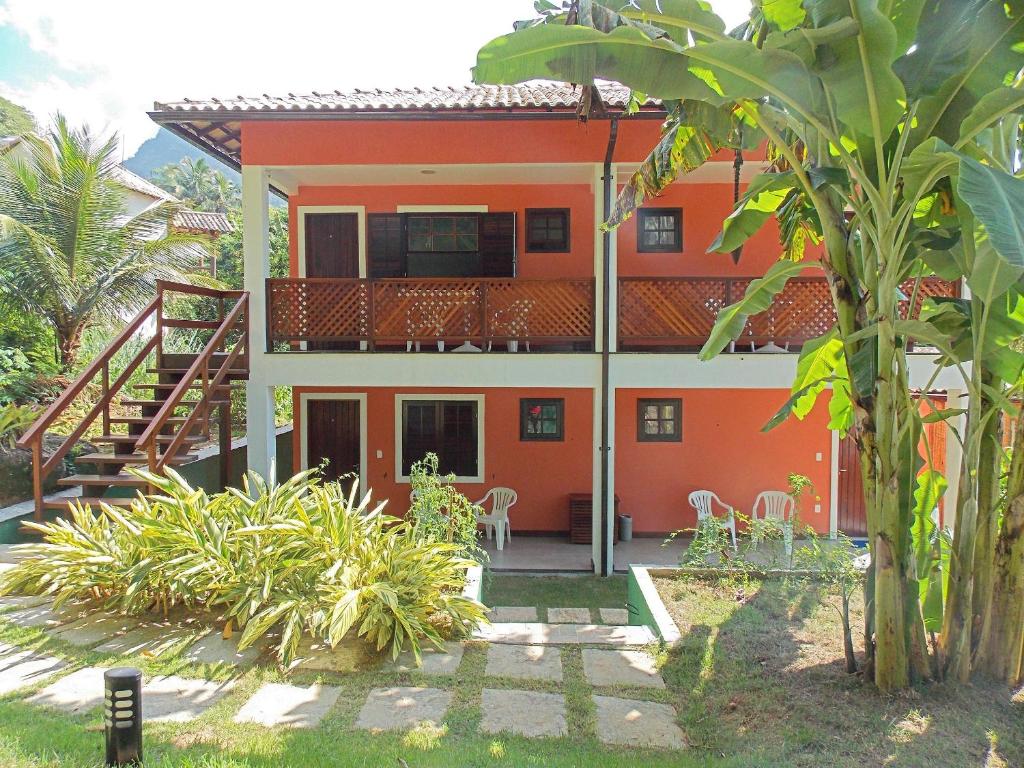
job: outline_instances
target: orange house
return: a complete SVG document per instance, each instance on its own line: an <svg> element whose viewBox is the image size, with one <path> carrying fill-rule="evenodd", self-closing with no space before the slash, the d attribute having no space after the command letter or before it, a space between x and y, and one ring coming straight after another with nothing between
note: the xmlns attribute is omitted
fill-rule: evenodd
<svg viewBox="0 0 1024 768"><path fill-rule="evenodd" d="M857 468L852 453L828 428L825 408L764 433L761 428L787 399L800 345L833 323L827 286L813 268L789 285L771 310L751 320L731 350L708 363L696 359L718 312L781 255L776 235L769 227L748 242L739 259L706 252L733 206L735 191L764 169L763 156L752 152L736 170L733 155L724 153L683 178L613 233L600 229L619 189L657 141L664 112L654 103L626 116L626 90L602 86L608 114L582 123L576 117L577 93L565 86L534 85L318 94L157 104L153 119L241 171L246 289L250 293L248 428L250 468L266 473L274 458L273 389L293 387L295 470L328 461L329 474L353 473L398 513L409 503L409 464L433 450L472 499L499 485L519 493L510 521L516 535L569 533L590 540L593 567L604 574L612 568L616 513L631 515L636 536L657 536L696 524L688 493L707 488L748 515L760 490L785 490L789 472L808 475L817 493L803 503L802 520L821 532L860 532L856 493L840 479ZM267 195L286 197L289 211L291 272L287 279L268 278ZM914 380L928 381L931 359L914 359ZM570 496L590 510L582 522L570 514Z"/></svg>

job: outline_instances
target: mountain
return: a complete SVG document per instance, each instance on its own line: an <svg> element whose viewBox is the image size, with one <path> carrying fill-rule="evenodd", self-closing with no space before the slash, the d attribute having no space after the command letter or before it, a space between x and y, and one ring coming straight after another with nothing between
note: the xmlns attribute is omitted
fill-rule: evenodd
<svg viewBox="0 0 1024 768"><path fill-rule="evenodd" d="M142 144L133 156L124 162L125 167L144 178L151 179L155 170L168 164L175 164L187 157L195 159L204 158L214 169L223 172L235 185L240 186L240 174L236 171L162 127L156 135Z"/></svg>

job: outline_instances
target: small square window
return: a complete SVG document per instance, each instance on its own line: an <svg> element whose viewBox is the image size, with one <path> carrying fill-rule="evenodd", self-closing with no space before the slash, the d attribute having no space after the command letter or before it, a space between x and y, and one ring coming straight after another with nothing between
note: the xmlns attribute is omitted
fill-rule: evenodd
<svg viewBox="0 0 1024 768"><path fill-rule="evenodd" d="M638 212L637 239L637 251L642 252L682 252L682 208L641 208Z"/></svg>
<svg viewBox="0 0 1024 768"><path fill-rule="evenodd" d="M637 439L641 442L681 442L681 399L638 399Z"/></svg>
<svg viewBox="0 0 1024 768"><path fill-rule="evenodd" d="M569 226L570 218L569 209L526 209L526 252L570 252Z"/></svg>
<svg viewBox="0 0 1024 768"><path fill-rule="evenodd" d="M520 441L562 441L564 437L564 400L560 398L549 398L545 399L520 399Z"/></svg>

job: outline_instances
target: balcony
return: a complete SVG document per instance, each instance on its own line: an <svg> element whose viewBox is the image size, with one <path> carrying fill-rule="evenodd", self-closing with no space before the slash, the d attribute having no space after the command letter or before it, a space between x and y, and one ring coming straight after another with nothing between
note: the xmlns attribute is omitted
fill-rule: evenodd
<svg viewBox="0 0 1024 768"><path fill-rule="evenodd" d="M742 297L753 278L683 277L628 278L619 279L618 310L618 348L623 351L672 352L697 352L708 338L719 311ZM738 352L765 351L795 351L805 342L828 331L837 321L830 290L824 278L792 278L768 310L749 319L731 350ZM925 297L957 296L957 285L935 278L921 280L914 313L918 313ZM913 288L912 281L902 287L909 297Z"/></svg>
<svg viewBox="0 0 1024 768"><path fill-rule="evenodd" d="M592 351L594 347L595 281L583 279L523 280L518 279L408 278L384 279L288 278L267 280L268 337L272 348L302 344L309 350L370 350L389 351L468 349L466 342L483 351Z"/></svg>

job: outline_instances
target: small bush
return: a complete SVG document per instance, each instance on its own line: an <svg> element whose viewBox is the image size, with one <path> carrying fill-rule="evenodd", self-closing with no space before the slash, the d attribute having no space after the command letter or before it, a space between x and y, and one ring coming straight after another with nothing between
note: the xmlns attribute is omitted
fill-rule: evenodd
<svg viewBox="0 0 1024 768"><path fill-rule="evenodd" d="M439 458L435 453L428 453L421 461L413 463L410 474L412 500L407 518L411 522L415 535L428 541L445 542L456 545L461 555L483 562L487 554L477 546L478 536L476 517L482 510L454 487L455 475L438 475Z"/></svg>
<svg viewBox="0 0 1024 768"><path fill-rule="evenodd" d="M35 420L37 415L37 410L29 406L6 405L0 407L0 446L13 450L16 442Z"/></svg>
<svg viewBox="0 0 1024 768"><path fill-rule="evenodd" d="M407 523L383 513L383 503L371 508L368 496L357 502L355 485L347 496L338 483L320 483L315 471L301 473L281 484L267 482L251 473L241 487L209 496L169 469L167 478L139 472L159 493L139 497L125 510L103 505L97 514L86 508L74 509L70 519L32 525L44 535L44 542L19 547L28 557L0 578L0 592L20 591L54 596L57 606L70 599L99 599L107 608L133 614L180 605L217 611L244 629L238 645L243 649L275 629L280 631L276 654L286 664L293 658L304 635L323 639L334 646L351 632L394 657L409 646L418 658L423 640L439 647L445 636L466 634L484 618L484 606L461 595L466 569L475 563L460 556L458 545L425 540Z"/></svg>

